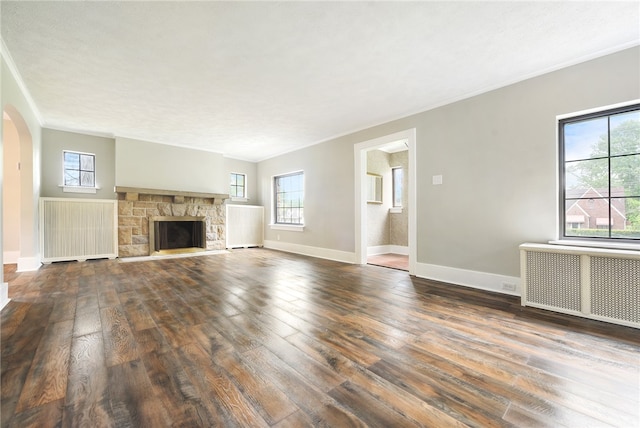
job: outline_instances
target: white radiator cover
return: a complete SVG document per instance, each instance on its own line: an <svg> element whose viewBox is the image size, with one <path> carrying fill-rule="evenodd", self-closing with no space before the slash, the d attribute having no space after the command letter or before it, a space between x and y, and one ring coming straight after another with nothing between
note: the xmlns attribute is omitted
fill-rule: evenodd
<svg viewBox="0 0 640 428"><path fill-rule="evenodd" d="M74 260L83 261L88 259L105 258L116 258L118 249L117 200L111 200L61 198L40 198L40 249L41 259L43 263Z"/></svg>
<svg viewBox="0 0 640 428"><path fill-rule="evenodd" d="M226 207L226 248L233 248L263 246L264 236L264 207L260 206L246 205L236 205L228 204Z"/></svg>
<svg viewBox="0 0 640 428"><path fill-rule="evenodd" d="M528 243L520 245L521 257L521 276L523 285L522 305L535 307L633 327L640 328L640 251L617 250Z"/></svg>

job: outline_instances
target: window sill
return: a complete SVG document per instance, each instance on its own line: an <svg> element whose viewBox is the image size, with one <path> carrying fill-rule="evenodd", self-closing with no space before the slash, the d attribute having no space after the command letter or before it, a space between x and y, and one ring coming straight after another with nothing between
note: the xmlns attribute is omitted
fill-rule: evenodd
<svg viewBox="0 0 640 428"><path fill-rule="evenodd" d="M298 225L278 224L270 224L269 227L273 230L278 230L291 231L302 232L304 229L304 225Z"/></svg>
<svg viewBox="0 0 640 428"><path fill-rule="evenodd" d="M571 240L567 239L565 240L555 240L549 241L549 244L555 245L559 245L579 247L595 248L602 249L625 250L640 251L640 244L627 243L605 242L597 242L577 240Z"/></svg>
<svg viewBox="0 0 640 428"><path fill-rule="evenodd" d="M389 209L389 213L394 214L398 214L403 212L403 207L393 207Z"/></svg>
<svg viewBox="0 0 640 428"><path fill-rule="evenodd" d="M238 197L232 197L229 199L233 202L248 202L249 200L248 198Z"/></svg>
<svg viewBox="0 0 640 428"><path fill-rule="evenodd" d="M97 192L100 188L96 187L88 187L72 186L68 186L60 185L60 186L65 193L79 193L92 194L96 194Z"/></svg>

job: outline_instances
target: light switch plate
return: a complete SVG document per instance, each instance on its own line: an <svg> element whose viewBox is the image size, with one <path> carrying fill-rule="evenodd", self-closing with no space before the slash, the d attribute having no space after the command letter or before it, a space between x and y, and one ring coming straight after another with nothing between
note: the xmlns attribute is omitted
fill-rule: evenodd
<svg viewBox="0 0 640 428"><path fill-rule="evenodd" d="M441 175L434 175L432 178L432 184L435 185L439 185L443 184L443 176Z"/></svg>

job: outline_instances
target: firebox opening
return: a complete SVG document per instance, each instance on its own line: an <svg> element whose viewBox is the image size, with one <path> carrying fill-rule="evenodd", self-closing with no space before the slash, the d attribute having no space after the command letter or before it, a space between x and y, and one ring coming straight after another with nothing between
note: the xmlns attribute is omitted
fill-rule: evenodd
<svg viewBox="0 0 640 428"><path fill-rule="evenodd" d="M198 217L155 217L150 219L150 253L153 255L183 252L204 251L206 248L206 224L205 220Z"/></svg>

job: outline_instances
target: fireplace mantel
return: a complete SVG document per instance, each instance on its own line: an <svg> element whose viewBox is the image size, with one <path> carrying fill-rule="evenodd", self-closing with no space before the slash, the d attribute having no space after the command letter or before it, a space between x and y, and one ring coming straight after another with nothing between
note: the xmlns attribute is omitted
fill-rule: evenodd
<svg viewBox="0 0 640 428"><path fill-rule="evenodd" d="M167 190L153 189L129 187L115 186L115 192L126 194L125 200L133 201L138 200L138 195L142 194L149 195L172 196L175 203L182 203L185 197L208 199L213 199L215 204L221 204L226 199L230 199L228 194L207 193Z"/></svg>

